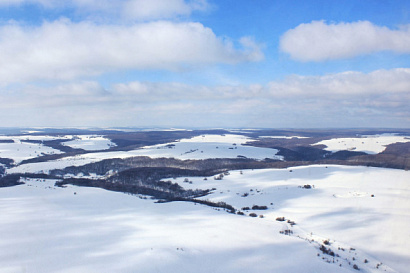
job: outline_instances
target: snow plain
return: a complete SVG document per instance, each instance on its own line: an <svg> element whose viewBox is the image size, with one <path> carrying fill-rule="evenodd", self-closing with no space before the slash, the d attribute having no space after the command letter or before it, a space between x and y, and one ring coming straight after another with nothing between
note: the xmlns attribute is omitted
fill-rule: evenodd
<svg viewBox="0 0 410 273"><path fill-rule="evenodd" d="M291 139L295 138L300 139L305 139L310 137L296 136L261 136L258 138L266 138L281 139Z"/></svg>
<svg viewBox="0 0 410 273"><path fill-rule="evenodd" d="M185 187L192 188L215 187L214 193L203 198L216 202L222 201L232 205L238 209L255 205L267 206L268 210L253 210L245 211L246 215L252 212L263 215L266 220L270 221L283 216L297 223L294 229L295 236L299 236L306 240L314 238L331 239L335 248L342 247L346 249L355 248L356 252L348 253L341 251L336 252L351 263L355 263L365 272L379 272L373 270L375 265L380 262L391 267L387 272L406 272L410 265L410 237L407 231L410 226L410 175L409 171L364 167L332 166L316 165L318 166L298 167L280 170L254 170L234 171L220 181L212 178L189 178L192 183L183 183L182 177L177 182ZM364 259L373 260L373 265L363 263ZM309 189L302 188L307 183L315 188ZM352 260L354 256L356 261Z"/></svg>
<svg viewBox="0 0 410 273"><path fill-rule="evenodd" d="M257 159L263 159L268 158L282 160L282 156L277 155L277 149L255 147L241 145L246 143L255 140L244 136L227 134L228 135L204 135L188 139L182 139L176 142L169 143L144 147L140 149L128 151L113 151L90 153L67 157L60 159L46 162L32 163L21 165L7 170L7 173L19 173L30 172L35 173L42 172L46 173L53 169L62 169L69 166L79 166L94 162L112 158L126 158L138 156L147 156L153 158L175 158L184 160L189 159L226 158L236 158L240 156Z"/></svg>
<svg viewBox="0 0 410 273"><path fill-rule="evenodd" d="M200 188L216 187L215 193L203 198L218 201L224 201L237 207L257 205L266 205L269 209L255 212L265 218L234 215L205 206L182 202L156 204L153 200L94 188L83 188L71 186L56 188L53 181L29 180L23 185L0 189L0 267L0 272L201 272L357 272L352 265L357 264L361 272L406 272L410 265L409 237L410 215L410 172L399 170L359 167L325 166L321 165L279 169L233 171L221 180L208 179L190 177L192 184L182 182L184 178L174 180L185 187ZM333 263L332 257L321 253L318 247L325 240L329 240L331 248L339 255L337 263ZM295 226L275 220L279 215L296 222ZM279 233L288 228L294 232L290 237ZM311 189L299 188L305 184L314 185Z"/></svg>
<svg viewBox="0 0 410 273"><path fill-rule="evenodd" d="M24 160L41 156L47 154L61 154L62 152L58 150L52 148L41 144L25 142L19 139L13 139L14 143L0 143L0 158L9 158L13 160L17 164ZM0 139L6 139L8 138L1 137Z"/></svg>
<svg viewBox="0 0 410 273"><path fill-rule="evenodd" d="M24 160L38 157L42 155L59 154L63 153L62 151L46 146L41 143L33 143L27 141L40 141L65 140L62 144L74 148L83 149L87 151L106 150L116 145L108 139L102 136L94 135L63 135L59 136L37 135L21 135L19 136L0 136L0 140L8 140L14 142L6 143L0 143L0 157L13 159L16 164L18 164Z"/></svg>
<svg viewBox="0 0 410 273"><path fill-rule="evenodd" d="M400 136L393 134L384 134L380 135L369 135L356 138L335 138L328 140L324 140L319 142L311 145L323 145L327 146L326 150L333 152L344 150L363 152L370 154L375 154L380 153L384 151L387 145L400 142L401 143L408 142L410 141L410 137Z"/></svg>
<svg viewBox="0 0 410 273"><path fill-rule="evenodd" d="M78 136L73 136L73 140L69 141L63 143L63 145L68 146L72 148L81 149L88 151L105 150L116 146L116 144L112 142L111 141L110 139L103 137L105 136L91 135L80 135Z"/></svg>

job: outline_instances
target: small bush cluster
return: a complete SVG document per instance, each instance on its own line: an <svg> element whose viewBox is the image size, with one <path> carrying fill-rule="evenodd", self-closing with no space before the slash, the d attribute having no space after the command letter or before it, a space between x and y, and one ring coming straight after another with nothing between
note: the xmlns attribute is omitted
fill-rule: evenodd
<svg viewBox="0 0 410 273"><path fill-rule="evenodd" d="M252 205L252 210L266 210L269 208L266 206L262 206L254 205L253 207Z"/></svg>
<svg viewBox="0 0 410 273"><path fill-rule="evenodd" d="M306 185L300 186L298 187L301 188L308 189L312 189L314 186L307 184Z"/></svg>
<svg viewBox="0 0 410 273"><path fill-rule="evenodd" d="M288 223L292 226L296 225L297 224L293 221L289 220L287 220L287 224Z"/></svg>
<svg viewBox="0 0 410 273"><path fill-rule="evenodd" d="M293 234L293 231L288 229L280 231L280 234L289 235Z"/></svg>
<svg viewBox="0 0 410 273"><path fill-rule="evenodd" d="M320 248L319 248L322 252L323 253L334 257L335 255L335 253L329 248L327 248L323 245L322 244Z"/></svg>

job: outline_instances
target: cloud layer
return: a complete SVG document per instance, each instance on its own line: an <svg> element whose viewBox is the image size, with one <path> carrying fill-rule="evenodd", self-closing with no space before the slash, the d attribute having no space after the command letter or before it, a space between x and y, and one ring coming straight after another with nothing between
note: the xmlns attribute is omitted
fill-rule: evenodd
<svg viewBox="0 0 410 273"><path fill-rule="evenodd" d="M219 63L234 64L239 62L256 61L263 59L263 54L257 44L246 38L241 39L242 48L236 48L230 40L217 37L212 30L199 23L184 22L180 23L162 21L134 24L129 26L111 25L100 25L89 22L74 23L64 19L59 21L47 22L40 26L32 27L13 23L0 27L0 79L1 83L23 82L47 79L70 79L126 69L158 69L177 70L188 66Z"/></svg>
<svg viewBox="0 0 410 273"><path fill-rule="evenodd" d="M199 127L220 126L271 127L317 127L319 119L322 127L349 127L353 126L374 127L405 127L410 125L410 69L379 70L370 73L352 72L310 77L292 76L283 81L269 83L265 85L215 86L190 85L170 82L166 83L142 82L119 83L106 88L96 82L88 81L72 84L64 84L47 88L32 86L17 89L2 95L0 99L9 103L0 107L5 121L10 120L9 126L48 126L127 126L131 124L138 124L142 126L192 126Z"/></svg>
<svg viewBox="0 0 410 273"><path fill-rule="evenodd" d="M25 4L38 4L48 9L53 9L72 8L77 10L77 12L100 13L112 15L118 18L124 18L138 20L152 20L173 18L179 16L188 16L195 11L205 11L209 6L206 0L148 0L118 0L114 1L110 0L67 0L63 1L55 0L0 0L0 6L17 6Z"/></svg>
<svg viewBox="0 0 410 273"><path fill-rule="evenodd" d="M280 50L289 54L291 58L300 61L313 61L318 62L322 61L349 58L364 54L368 54L380 51L390 51L398 53L410 53L410 25L403 26L399 29L390 29L386 27L375 25L367 21L363 21L348 23L329 24L324 21L312 21L311 23L301 24L295 28L288 31L280 38Z"/></svg>

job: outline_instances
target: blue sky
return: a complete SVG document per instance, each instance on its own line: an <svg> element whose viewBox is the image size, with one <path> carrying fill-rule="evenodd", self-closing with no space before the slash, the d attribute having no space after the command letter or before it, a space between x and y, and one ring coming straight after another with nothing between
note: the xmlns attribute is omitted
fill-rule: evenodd
<svg viewBox="0 0 410 273"><path fill-rule="evenodd" d="M116 126L159 127L268 127L272 128L331 127L410 127L410 1L253 1L231 0L222 1L202 0L124 0L118 1L98 0L6 0L0 3L0 98L5 102L0 107L0 127L29 126L88 126L111 127Z"/></svg>

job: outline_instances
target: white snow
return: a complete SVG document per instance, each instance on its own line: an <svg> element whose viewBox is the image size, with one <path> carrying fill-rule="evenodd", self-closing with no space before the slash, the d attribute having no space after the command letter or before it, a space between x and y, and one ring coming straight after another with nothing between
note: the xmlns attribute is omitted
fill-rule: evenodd
<svg viewBox="0 0 410 273"><path fill-rule="evenodd" d="M296 136L260 136L260 138L267 138L282 139L294 139L292 138L303 139L308 138L310 137Z"/></svg>
<svg viewBox="0 0 410 273"><path fill-rule="evenodd" d="M104 150L108 149L112 147L116 146L115 143L112 143L111 140L102 136L94 135L80 135L76 136L73 136L73 140L66 142L62 143L63 145L78 149L82 149L87 151Z"/></svg>
<svg viewBox="0 0 410 273"><path fill-rule="evenodd" d="M400 142L402 143L410 141L410 137L400 136L393 134L383 134L379 135L369 135L356 138L336 138L328 140L324 140L319 142L311 145L323 145L327 146L326 150L334 152L345 150L363 152L370 154L375 154L383 152L385 150L386 146L395 143Z"/></svg>
<svg viewBox="0 0 410 273"><path fill-rule="evenodd" d="M275 154L279 151L276 149L264 148L242 145L248 142L254 141L254 139L240 135L227 134L225 135L204 135L198 136L188 139L182 139L177 142L144 147L144 150L140 150L141 154L153 157L171 157L185 160L186 159L227 158L236 158L239 156L261 160L267 158L283 160L283 157ZM138 151L133 151L134 153Z"/></svg>
<svg viewBox="0 0 410 273"><path fill-rule="evenodd" d="M43 141L60 140L58 139L69 140L61 144L75 148L79 148L90 151L99 150L105 150L116 145L110 141L110 140L101 136L93 135L61 135L57 136L41 135L19 135L17 136L1 136L0 140L11 140L15 143L0 143L0 157L13 159L17 164L24 160L37 157L42 155L55 154L59 154L63 153L62 151L46 146L41 143L33 143L27 142L24 140L31 141Z"/></svg>
<svg viewBox="0 0 410 273"><path fill-rule="evenodd" d="M191 178L193 185L178 180L182 186L203 188L214 186L218 189L211 196L205 197L215 201L222 200L237 206L269 205L268 211L254 211L258 214L264 214L265 218L256 218L234 215L205 206L182 202L156 204L151 200L143 200L138 197L94 188L83 188L71 186L55 189L53 181L29 180L23 185L0 189L0 250L0 268L2 272L222 272L358 272L351 267L356 263L363 272L406 272L410 262L408 227L410 223L410 173L406 171L360 167L324 166L307 166L281 170L253 170L233 171L222 180ZM338 263L333 263L331 256L323 254L317 249L324 239L330 239L330 246L341 257L335 257ZM288 223L275 221L279 215L297 222L292 228ZM288 236L278 233L286 229L294 230L294 234ZM313 189L303 189L297 187L306 184L316 185ZM242 197L236 193L249 192L249 197ZM376 270L376 264L383 262L380 268Z"/></svg>
<svg viewBox="0 0 410 273"><path fill-rule="evenodd" d="M56 136L44 135L18 135L16 136L0 136L0 139L4 140L4 139L17 141L28 140L42 141L46 141L62 139L66 140L71 139L74 137L71 135L60 135Z"/></svg>
<svg viewBox="0 0 410 273"><path fill-rule="evenodd" d="M186 139L181 139L180 142L193 143L208 143L229 144L231 145L235 143L236 144L244 144L247 142L253 141L254 139L241 135L230 134L216 135L210 134L206 134Z"/></svg>
<svg viewBox="0 0 410 273"><path fill-rule="evenodd" d="M49 154L59 154L63 152L40 144L25 142L15 138L13 143L0 143L0 157L4 158L8 158L13 159L17 164L23 160L37 157L42 155ZM1 137L0 139L5 139L7 138Z"/></svg>
<svg viewBox="0 0 410 273"><path fill-rule="evenodd" d="M223 201L239 209L255 205L267 206L269 210L248 210L246 214L253 212L264 215L266 221L273 221L281 215L297 223L292 229L288 224L284 223L284 228L291 228L294 232L294 236L298 236L305 240L310 240L314 238L323 240L328 239L332 240L332 249L342 257L362 268L364 272L379 272L371 270L380 261L391 269L385 268L389 272L406 272L410 264L410 252L408 248L410 244L410 237L407 233L410 223L410 171L362 167L330 166L319 165L278 170L253 170L234 171L220 180L214 180L211 176L204 180L200 178L188 178L193 184L183 182L184 178L180 178L175 181L187 188L217 188L212 194L202 198L216 202ZM353 247L356 251L339 251L338 247L348 248ZM311 189L299 188L307 184L315 187ZM369 260L368 264L363 263L364 259Z"/></svg>
<svg viewBox="0 0 410 273"><path fill-rule="evenodd" d="M240 156L262 160L267 158L283 160L282 156L276 155L277 149L264 148L241 145L253 139L239 135L204 135L188 139L182 139L177 142L148 146L136 150L89 153L80 155L67 157L53 161L25 164L7 170L7 173L32 172L47 172L53 169L61 169L70 166L79 166L111 158L126 158L138 156L148 156L152 158L175 158L184 160L189 159L226 158L236 158Z"/></svg>

